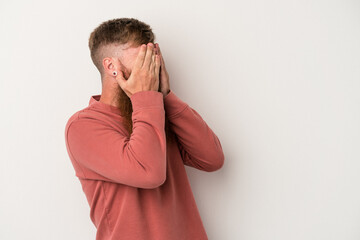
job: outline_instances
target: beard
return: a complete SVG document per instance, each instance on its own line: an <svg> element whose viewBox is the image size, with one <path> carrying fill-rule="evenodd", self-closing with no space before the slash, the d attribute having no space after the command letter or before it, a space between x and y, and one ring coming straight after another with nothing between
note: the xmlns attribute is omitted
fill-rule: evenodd
<svg viewBox="0 0 360 240"><path fill-rule="evenodd" d="M115 100L119 109L120 109L122 122L123 125L127 131L129 137L131 136L133 128L132 115L133 110L132 108L132 104L130 99L120 86L118 85L116 89ZM165 131L167 143L169 141L174 141L176 136L175 135L171 130L170 127L170 123L166 114L165 115ZM125 79L127 80L126 76ZM160 92L160 90L157 91Z"/></svg>

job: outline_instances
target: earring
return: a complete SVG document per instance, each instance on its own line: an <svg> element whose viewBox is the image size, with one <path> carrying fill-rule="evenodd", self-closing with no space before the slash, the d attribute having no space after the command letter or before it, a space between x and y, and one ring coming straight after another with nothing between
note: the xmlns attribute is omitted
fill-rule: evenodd
<svg viewBox="0 0 360 240"><path fill-rule="evenodd" d="M113 71L113 75L116 76L117 76L117 72L115 71Z"/></svg>

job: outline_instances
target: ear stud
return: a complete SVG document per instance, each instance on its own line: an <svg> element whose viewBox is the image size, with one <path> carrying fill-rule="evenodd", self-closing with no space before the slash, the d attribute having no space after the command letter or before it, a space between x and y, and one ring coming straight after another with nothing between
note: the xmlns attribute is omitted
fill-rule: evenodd
<svg viewBox="0 0 360 240"><path fill-rule="evenodd" d="M115 71L113 71L113 75L116 76L117 76L117 72Z"/></svg>

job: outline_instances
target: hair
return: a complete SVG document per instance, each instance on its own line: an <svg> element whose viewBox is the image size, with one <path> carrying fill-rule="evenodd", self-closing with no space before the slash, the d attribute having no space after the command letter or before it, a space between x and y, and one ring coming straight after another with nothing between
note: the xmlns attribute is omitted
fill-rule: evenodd
<svg viewBox="0 0 360 240"><path fill-rule="evenodd" d="M111 57L115 54L111 46L130 43L134 47L140 46L141 44L154 43L155 35L152 31L152 29L148 24L133 18L116 18L103 22L92 31L90 35L88 44L92 61L100 73L102 82L105 74L103 67L102 60L106 57ZM132 123L132 105L130 99L119 85L117 94L120 108L123 118L123 123L130 136L133 130ZM165 114L165 129L167 140L174 140L175 135L170 131L169 120Z"/></svg>
<svg viewBox="0 0 360 240"><path fill-rule="evenodd" d="M113 45L130 43L134 46L139 46L150 42L154 43L155 38L155 34L152 32L152 28L147 24L143 22L133 18L116 18L104 22L94 29L92 33L90 34L88 46L89 46L91 58L94 64L100 73L102 81L104 75L104 71L102 61L104 57L112 57L110 56L106 56L103 54L112 54L106 51L106 47Z"/></svg>

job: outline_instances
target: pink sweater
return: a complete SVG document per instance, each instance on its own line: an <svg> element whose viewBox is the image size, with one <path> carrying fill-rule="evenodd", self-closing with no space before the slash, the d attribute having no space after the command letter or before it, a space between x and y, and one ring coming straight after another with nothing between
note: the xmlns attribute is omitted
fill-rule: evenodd
<svg viewBox="0 0 360 240"><path fill-rule="evenodd" d="M142 91L134 94L130 97L133 108L132 118L133 124L133 132L130 137L121 123L120 109L98 101L101 95L92 95L88 106L72 115L66 124L65 135L67 151L90 207L90 218L97 229L96 240L208 240L188 179L184 165L208 172L215 171L221 168L224 162L224 156L219 139L197 112L175 95L173 91L164 97L162 93L155 91ZM175 143L167 144L165 130L165 113L169 118L171 128L177 137Z"/></svg>

